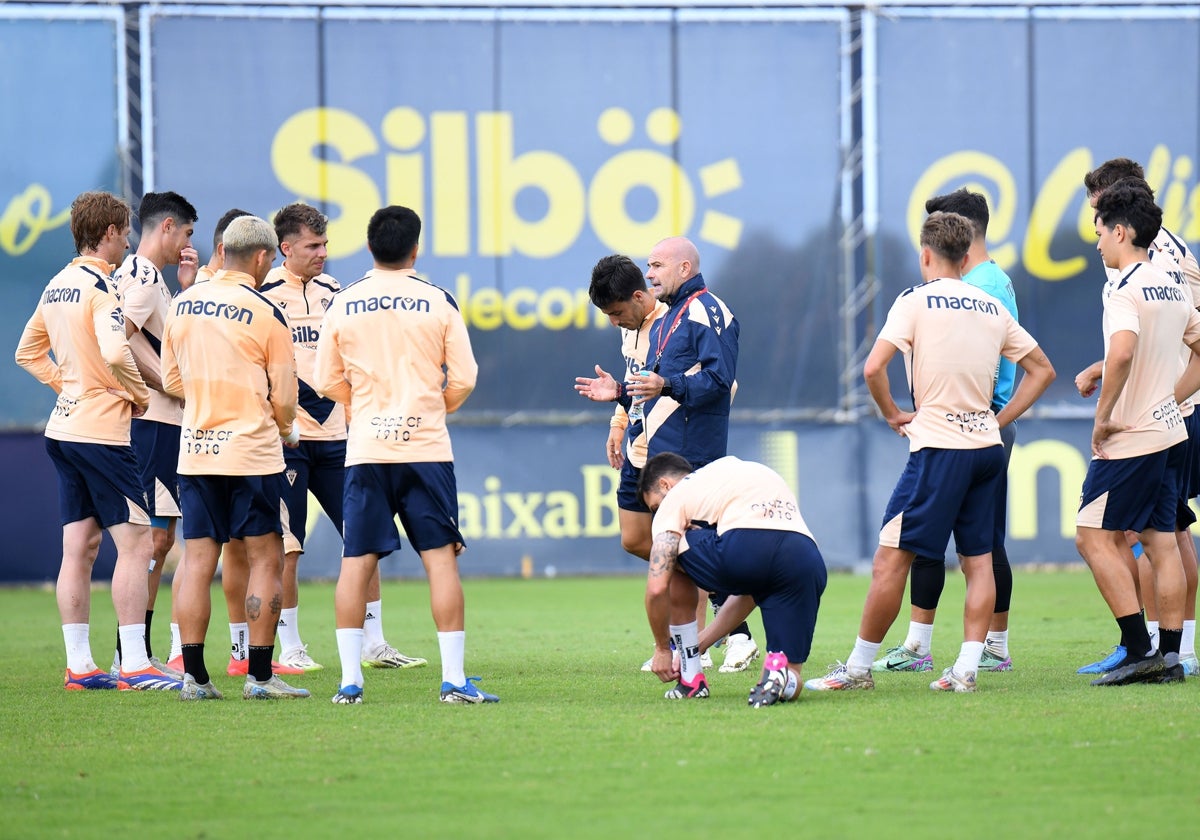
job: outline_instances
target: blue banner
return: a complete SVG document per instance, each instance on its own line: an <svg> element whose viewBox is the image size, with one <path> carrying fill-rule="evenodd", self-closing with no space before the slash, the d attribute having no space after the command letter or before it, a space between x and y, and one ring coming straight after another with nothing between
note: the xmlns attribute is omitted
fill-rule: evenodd
<svg viewBox="0 0 1200 840"><path fill-rule="evenodd" d="M452 429L459 497L459 522L468 547L461 559L463 574L491 576L640 573L645 563L621 551L615 493L618 476L603 457L607 426L602 422L592 426L533 426L504 428L456 425ZM907 444L880 421L857 424L733 424L729 453L771 465L795 489L804 516L831 568L860 568L873 557L886 503L907 459ZM1013 563L1059 563L1076 561L1074 519L1089 457L1091 422L1087 420L1021 421L1009 471L1009 555ZM0 435L0 457L23 477L22 494L0 508L0 531L11 536L0 547L0 582L54 579L61 550L55 474L39 434ZM310 497L306 552L299 569L305 578L336 578L341 558L341 537ZM382 574L391 577L418 577L423 574L417 554L408 545L381 561ZM112 548L106 538L96 577L111 575Z"/></svg>
<svg viewBox="0 0 1200 840"><path fill-rule="evenodd" d="M1193 15L1156 10L1120 16L1062 9L1054 13L947 10L934 19L921 11L898 11L878 20L879 220L876 258L883 290L877 314L877 325L900 290L920 282L915 252L926 199L965 186L987 195L991 212L988 241L992 257L1013 279L1022 324L1033 333L1060 374L1039 406L1090 411L1074 392L1073 375L1103 356L1100 291L1106 276L1097 252L1093 216L1082 182L1084 174L1111 157L1129 157L1140 162L1164 212L1164 225L1191 243L1200 242L1200 193L1195 170L1200 105L1195 96L1172 97L1160 108L1129 111L1124 105L1144 100L1148 92L1200 74L1200 21ZM909 402L901 377L894 383L897 398Z"/></svg>
<svg viewBox="0 0 1200 840"><path fill-rule="evenodd" d="M79 192L98 189L121 192L118 152L126 139L119 129L125 79L117 70L123 51L123 17L120 10L48 9L31 10L0 7L0 86L3 90L4 117L0 121L0 290L0 332L8 362L0 365L0 392L6 396L0 414L0 428L27 427L44 424L54 404L54 394L11 362L13 350L46 282L76 255L69 227L70 204Z"/></svg>
<svg viewBox="0 0 1200 840"><path fill-rule="evenodd" d="M642 261L659 238L685 233L697 241L705 278L744 321L740 407L837 404L836 371L828 364L837 340L835 234L839 195L841 15L784 14L750 19L678 18L666 12L465 13L447 18L425 13L345 12L338 15L234 18L168 13L151 17L155 185L185 193L201 211L201 235L226 208L237 205L265 215L297 197L322 207L330 217L330 272L347 283L371 266L364 235L371 212L387 202L413 206L425 220L419 270L455 294L467 321L482 370L467 412L588 411L571 389L572 378L598 362L614 367L619 359L617 334L586 298L592 264L605 253L622 252ZM197 103L221 104L205 111L230 126L197 125ZM280 79L269 97L245 78Z"/></svg>

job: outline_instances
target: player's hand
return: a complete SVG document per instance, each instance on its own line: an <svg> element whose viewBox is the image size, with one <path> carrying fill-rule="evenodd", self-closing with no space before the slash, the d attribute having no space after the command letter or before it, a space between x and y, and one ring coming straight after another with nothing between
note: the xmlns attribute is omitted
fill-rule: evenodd
<svg viewBox="0 0 1200 840"><path fill-rule="evenodd" d="M646 400L656 397L660 394L665 383L665 379L653 371L643 370L638 375L634 376L630 382L626 383L626 393L633 398L633 405L643 404Z"/></svg>
<svg viewBox="0 0 1200 840"><path fill-rule="evenodd" d="M596 378L576 377L575 390L583 396L594 401L612 402L617 399L618 392L616 380L598 365L595 365Z"/></svg>
<svg viewBox="0 0 1200 840"><path fill-rule="evenodd" d="M286 436L281 436L281 440L284 447L290 449L296 449L299 447L300 439L300 435L298 425L293 424L291 432Z"/></svg>
<svg viewBox="0 0 1200 840"><path fill-rule="evenodd" d="M119 388L107 387L107 392L131 403L131 407L132 417L137 418L144 416L148 409L148 405L139 405L127 391Z"/></svg>
<svg viewBox="0 0 1200 840"><path fill-rule="evenodd" d="M888 424L900 437L907 437L906 428L916 416L916 412L905 411L901 411L891 417L885 418Z"/></svg>
<svg viewBox="0 0 1200 840"><path fill-rule="evenodd" d="M454 552L456 557L461 555L465 549L465 545L459 541L454 544Z"/></svg>
<svg viewBox="0 0 1200 840"><path fill-rule="evenodd" d="M179 261L177 277L181 290L187 291L195 281L200 263L198 253L193 247L189 246L181 249Z"/></svg>
<svg viewBox="0 0 1200 840"><path fill-rule="evenodd" d="M651 669L659 678L663 682L678 681L680 673L677 661L670 648L663 649L656 647L651 664Z"/></svg>
<svg viewBox="0 0 1200 840"><path fill-rule="evenodd" d="M1110 420L1106 421L1097 420L1094 425L1091 444L1092 452L1095 457L1106 460L1108 456L1103 447L1107 440L1116 433L1128 430L1129 426L1118 424Z"/></svg>
<svg viewBox="0 0 1200 840"><path fill-rule="evenodd" d="M624 457L622 451L622 443L624 436L623 430L619 427L610 427L609 433L606 443L606 453L608 461L611 467L617 470L622 469L624 462Z"/></svg>
<svg viewBox="0 0 1200 840"><path fill-rule="evenodd" d="M1100 376L1095 374L1092 367L1081 371L1075 378L1075 386L1081 397L1088 398L1094 394L1101 380Z"/></svg>

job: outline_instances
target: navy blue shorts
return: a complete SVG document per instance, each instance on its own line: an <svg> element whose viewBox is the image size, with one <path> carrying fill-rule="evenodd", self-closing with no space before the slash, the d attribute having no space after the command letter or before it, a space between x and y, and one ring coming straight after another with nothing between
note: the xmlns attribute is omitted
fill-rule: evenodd
<svg viewBox="0 0 1200 840"><path fill-rule="evenodd" d="M1004 446L997 445L980 449L964 450L927 448L911 453L887 506L880 535L880 545L910 551L921 557L940 557L944 555L950 536L954 535L957 553L967 556L976 556L991 552L996 528L995 509L997 498L996 486L1005 473Z"/></svg>
<svg viewBox="0 0 1200 840"><path fill-rule="evenodd" d="M1188 432L1187 460L1183 471L1185 483L1183 488L1186 500L1200 495L1200 405L1196 405L1196 410L1185 418L1185 426Z"/></svg>
<svg viewBox="0 0 1200 840"><path fill-rule="evenodd" d="M650 513L649 509L644 503L637 490L640 479L641 469L633 466L627 456L620 472L620 478L617 490L618 509L644 513Z"/></svg>
<svg viewBox="0 0 1200 840"><path fill-rule="evenodd" d="M458 527L458 500L453 462L361 464L346 467L343 534L345 556L352 557L374 554L382 557L401 547L400 535L394 522L397 515L413 548L418 552L465 542Z"/></svg>
<svg viewBox="0 0 1200 840"><path fill-rule="evenodd" d="M686 535L687 549L679 555L679 566L699 587L708 591L751 596L760 610L768 650L785 652L790 662L804 663L809 655L821 598L827 582L826 567L819 549L811 538L796 532L759 529L733 529L719 536L715 529L689 530Z"/></svg>
<svg viewBox="0 0 1200 840"><path fill-rule="evenodd" d="M179 475L183 520L182 526L184 539L212 538L223 545L232 538L240 539L274 533L282 534L281 514L283 492L286 481L283 473L262 476Z"/></svg>
<svg viewBox="0 0 1200 840"><path fill-rule="evenodd" d="M105 529L125 522L148 525L150 521L145 496L138 477L138 461L130 446L69 442L46 438L45 445L58 473L60 516L62 526L92 517Z"/></svg>
<svg viewBox="0 0 1200 840"><path fill-rule="evenodd" d="M312 493L340 534L343 523L343 502L345 479L346 440L318 440L314 441L301 441L298 448L284 448L286 486L284 500L288 515L284 535L284 553L302 552L306 535L308 512L308 494Z"/></svg>
<svg viewBox="0 0 1200 840"><path fill-rule="evenodd" d="M177 471L180 447L181 427L156 421L135 419L131 422L131 443L139 465L140 480L150 506L149 513L155 517L179 517L181 512L179 505L179 491Z"/></svg>
<svg viewBox="0 0 1200 840"><path fill-rule="evenodd" d="M1122 459L1094 459L1090 462L1083 486L1076 525L1112 531L1130 530L1139 532L1148 528L1165 532L1174 532L1179 509L1180 487L1187 446L1186 441L1159 452Z"/></svg>

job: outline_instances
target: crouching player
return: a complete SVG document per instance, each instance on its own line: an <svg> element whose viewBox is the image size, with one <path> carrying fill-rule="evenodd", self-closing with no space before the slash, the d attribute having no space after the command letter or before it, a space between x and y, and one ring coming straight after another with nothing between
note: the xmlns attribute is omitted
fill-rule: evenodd
<svg viewBox="0 0 1200 840"><path fill-rule="evenodd" d="M677 685L665 693L668 699L703 698L710 694L700 663L701 652L739 623L757 606L760 610L769 651L760 681L749 694L749 705L759 707L797 698L801 687L801 669L809 654L818 610L827 577L824 561L800 512L796 498L782 478L766 466L727 455L693 472L685 458L670 452L649 458L640 476L639 495L654 514L645 607L656 645L651 669L663 682L677 680ZM701 639L694 616L698 588L732 594ZM679 655L678 665L673 661L672 640Z"/></svg>

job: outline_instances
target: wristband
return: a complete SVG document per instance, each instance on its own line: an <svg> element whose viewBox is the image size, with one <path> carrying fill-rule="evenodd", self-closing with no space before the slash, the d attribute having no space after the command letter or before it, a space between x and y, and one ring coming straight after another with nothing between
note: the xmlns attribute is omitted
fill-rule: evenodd
<svg viewBox="0 0 1200 840"><path fill-rule="evenodd" d="M283 436L282 439L284 443L290 446L294 446L298 445L300 437L298 426L299 425L293 424L292 430L287 436Z"/></svg>
<svg viewBox="0 0 1200 840"><path fill-rule="evenodd" d="M624 386L622 382L618 381L616 384L616 396L614 401L618 401L619 402L624 395Z"/></svg>
<svg viewBox="0 0 1200 840"><path fill-rule="evenodd" d="M664 379L664 382L660 392L660 396L669 398L673 397L673 390L669 379Z"/></svg>

